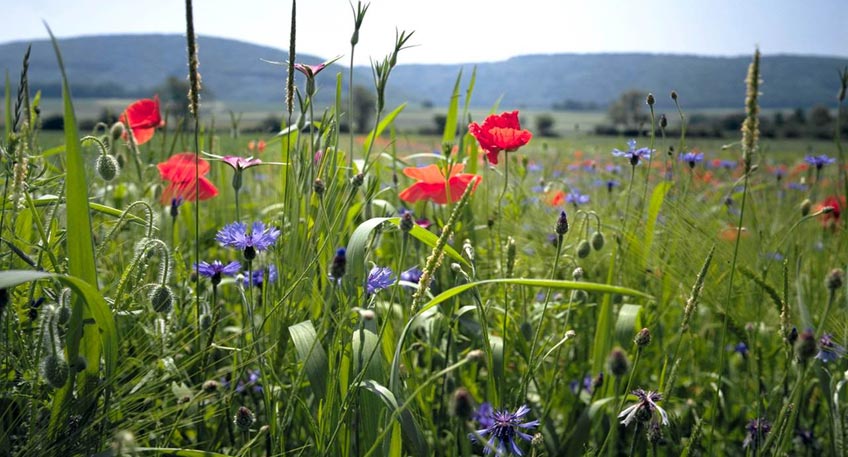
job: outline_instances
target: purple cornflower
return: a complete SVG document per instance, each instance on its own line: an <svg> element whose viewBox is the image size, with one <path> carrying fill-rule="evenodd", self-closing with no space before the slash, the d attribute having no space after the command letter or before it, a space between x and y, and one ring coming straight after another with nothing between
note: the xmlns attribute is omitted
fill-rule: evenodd
<svg viewBox="0 0 848 457"><path fill-rule="evenodd" d="M575 207L581 204L585 204L589 202L590 198L588 195L579 193L579 190L572 188L570 192L566 195L565 200L568 203L572 203Z"/></svg>
<svg viewBox="0 0 848 457"><path fill-rule="evenodd" d="M769 421L764 418L760 418L749 421L745 428L747 433L745 438L743 441L743 449L750 447L753 449L757 449L764 441L771 429L771 425Z"/></svg>
<svg viewBox="0 0 848 457"><path fill-rule="evenodd" d="M744 358L746 358L748 354L749 350L745 342L740 342L733 347L734 352L735 352L739 354Z"/></svg>
<svg viewBox="0 0 848 457"><path fill-rule="evenodd" d="M380 267L374 266L370 271L366 283L366 293L370 295L373 294L390 286L395 282L395 278L391 269L387 267Z"/></svg>
<svg viewBox="0 0 848 457"><path fill-rule="evenodd" d="M251 387L253 392L260 394L264 391L260 381L260 374L259 370L248 370L248 378L247 382L241 381L236 385L235 392L238 393L246 393L246 388Z"/></svg>
<svg viewBox="0 0 848 457"><path fill-rule="evenodd" d="M194 264L195 270L202 276L209 277L213 285L218 285L221 281L223 275L232 276L238 273L241 268L241 264L237 261L233 261L225 265L217 259L211 263L203 261Z"/></svg>
<svg viewBox="0 0 848 457"><path fill-rule="evenodd" d="M278 276L276 265L271 264L266 269L262 269L251 271L249 276L244 276L244 286L247 287L251 284L256 287L260 287L266 283L271 283L276 281ZM267 269L267 275L265 274Z"/></svg>
<svg viewBox="0 0 848 457"><path fill-rule="evenodd" d="M621 166L619 165L609 164L605 166L605 170L613 174L620 174L621 172Z"/></svg>
<svg viewBox="0 0 848 457"><path fill-rule="evenodd" d="M835 361L844 356L846 352L845 348L833 342L832 337L829 333L824 333L819 340L819 350L815 357L815 358L820 360L824 363L828 363L832 361Z"/></svg>
<svg viewBox="0 0 848 457"><path fill-rule="evenodd" d="M417 266L413 266L407 270L402 272L400 276L400 280L414 283L418 283L423 272Z"/></svg>
<svg viewBox="0 0 848 457"><path fill-rule="evenodd" d="M622 151L618 149L613 149L612 154L617 157L624 157L630 159L631 165L635 167L639 162L640 159L645 159L650 158L650 156L653 151L645 147L636 149L636 140L632 139L628 141L629 151Z"/></svg>
<svg viewBox="0 0 848 457"><path fill-rule="evenodd" d="M702 153L690 152L686 152L679 155L679 161L687 163L692 170L695 167L697 163L704 161L704 154Z"/></svg>
<svg viewBox="0 0 848 457"><path fill-rule="evenodd" d="M817 170L821 170L824 165L830 164L835 162L835 159L831 158L823 154L818 156L808 155L805 157L805 161L809 164L815 166Z"/></svg>
<svg viewBox="0 0 848 457"><path fill-rule="evenodd" d="M735 168L738 164L736 161L724 159L714 159L712 163L713 168L723 168L727 170L731 170Z"/></svg>
<svg viewBox="0 0 848 457"><path fill-rule="evenodd" d="M521 431L521 429L531 429L539 426L539 420L523 422L524 418L531 410L524 404L514 413L504 410L494 411L489 403L483 403L475 414L475 418L482 428L476 431L476 435L488 439L484 454L488 455L494 451L499 455L510 453L520 456L524 455L514 438L518 437L528 441L532 441L532 436ZM475 434L471 434L468 438L476 440Z"/></svg>
<svg viewBox="0 0 848 457"><path fill-rule="evenodd" d="M539 172L543 170L542 166L535 163L536 162L532 162L527 165L526 170L530 172Z"/></svg>
<svg viewBox="0 0 848 457"><path fill-rule="evenodd" d="M662 400L662 394L658 392L648 391L641 389L636 389L630 393L638 398L638 402L631 405L621 411L618 417L623 425L627 426L635 420L642 422L646 422L653 418L654 412L658 412L661 418L663 425L669 425L667 412L655 403Z"/></svg>
<svg viewBox="0 0 848 457"><path fill-rule="evenodd" d="M248 233L246 224L241 222L236 222L228 225L221 229L216 236L216 240L225 246L237 248L242 250L245 260L250 261L255 258L257 252L266 250L272 245L280 235L280 231L273 227L266 227L263 222L258 221L253 223L250 233Z"/></svg>

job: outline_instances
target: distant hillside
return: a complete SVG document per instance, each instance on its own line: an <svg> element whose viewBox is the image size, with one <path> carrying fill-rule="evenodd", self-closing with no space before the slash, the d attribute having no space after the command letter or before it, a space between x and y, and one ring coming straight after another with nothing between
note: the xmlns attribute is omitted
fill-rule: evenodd
<svg viewBox="0 0 848 457"><path fill-rule="evenodd" d="M741 108L744 96L744 78L750 57L709 57L685 55L624 54L555 54L521 56L500 62L454 65L398 65L389 82L390 99L395 102L431 103L438 106L447 104L458 71L463 68L465 85L473 67L477 66L477 78L471 105L488 108L501 96L501 107L550 109L554 104L570 103L604 106L629 88L655 92L661 108L669 106L668 95L673 88L678 92L684 108ZM146 97L169 76L184 78L186 74L185 39L179 35L119 35L61 39L60 44L75 97ZM282 50L231 40L204 36L199 38L200 68L204 86L210 98L224 101L267 102L281 101L284 96L285 68L259 60L286 61L287 53ZM764 57L762 64L763 83L761 100L764 107L808 107L818 104L832 105L837 88L837 70L848 64L848 58L776 55ZM31 87L43 89L48 96L58 92L59 75L52 49L47 41L34 41L30 67ZM26 42L0 44L0 70L8 71L12 81L16 82ZM345 67L338 63L319 77L325 102L333 97L336 73L347 75ZM370 69L356 67L357 81L370 86L372 81ZM318 63L321 57L298 55L298 62Z"/></svg>

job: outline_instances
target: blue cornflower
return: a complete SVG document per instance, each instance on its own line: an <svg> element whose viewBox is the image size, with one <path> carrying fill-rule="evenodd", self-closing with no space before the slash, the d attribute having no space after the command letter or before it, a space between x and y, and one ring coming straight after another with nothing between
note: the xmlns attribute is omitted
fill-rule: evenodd
<svg viewBox="0 0 848 457"><path fill-rule="evenodd" d="M703 153L690 152L686 152L679 155L679 161L688 163L690 169L693 169L697 163L701 162L705 159Z"/></svg>
<svg viewBox="0 0 848 457"><path fill-rule="evenodd" d="M824 165L830 164L835 162L835 159L831 158L823 154L818 156L808 155L805 157L805 161L809 164L815 166L817 170L821 170Z"/></svg>
<svg viewBox="0 0 848 457"><path fill-rule="evenodd" d="M715 168L723 168L727 170L732 170L738 165L737 161L723 159L721 160L713 160L711 165Z"/></svg>
<svg viewBox="0 0 848 457"><path fill-rule="evenodd" d="M526 170L530 172L539 172L543 170L542 166L535 163L536 162L532 162L527 165Z"/></svg>
<svg viewBox="0 0 848 457"><path fill-rule="evenodd" d="M238 273L241 268L241 264L237 261L233 261L225 265L217 259L211 263L203 261L194 264L195 270L202 276L209 277L213 285L216 285L220 283L223 275L232 276Z"/></svg>
<svg viewBox="0 0 848 457"><path fill-rule="evenodd" d="M414 266L400 274L400 280L405 281L412 283L418 283L423 272L423 271L416 266Z"/></svg>
<svg viewBox="0 0 848 457"><path fill-rule="evenodd" d="M391 269L387 267L380 267L374 266L370 271L366 283L366 294L373 294L392 285L395 281L394 275Z"/></svg>
<svg viewBox="0 0 848 457"><path fill-rule="evenodd" d="M808 188L806 184L802 183L797 183L793 182L788 184L788 188L794 190L802 191L806 191Z"/></svg>
<svg viewBox="0 0 848 457"><path fill-rule="evenodd" d="M623 425L627 426L635 420L642 422L646 422L653 418L654 412L659 413L663 425L669 425L667 412L655 403L662 400L662 394L658 392L648 391L641 389L636 389L630 393L637 397L638 401L621 411L618 417Z"/></svg>
<svg viewBox="0 0 848 457"><path fill-rule="evenodd" d="M506 410L494 411L488 403L483 403L475 416L482 428L476 431L476 435L484 438L488 436L488 442L483 454L491 454L493 450L499 455L510 453L520 456L524 454L514 439L518 437L528 441L532 441L532 436L521 431L521 429L531 429L539 426L539 420L523 422L524 418L530 411L529 407L522 405L514 414ZM475 435L471 434L468 438L475 439ZM481 413L485 405L487 410Z"/></svg>
<svg viewBox="0 0 848 457"><path fill-rule="evenodd" d="M574 380L570 381L569 385L571 390L573 394L578 395L582 389L591 395L593 386L593 379L591 375L587 375L581 380Z"/></svg>
<svg viewBox="0 0 848 457"><path fill-rule="evenodd" d="M580 204L585 204L589 202L590 198L588 195L579 193L579 190L572 188L570 192L566 195L565 200L567 203L571 203L576 206Z"/></svg>
<svg viewBox="0 0 848 457"><path fill-rule="evenodd" d="M337 282L341 281L346 269L346 249L342 247L337 249L336 253L332 261L330 268L329 277L333 280Z"/></svg>
<svg viewBox="0 0 848 457"><path fill-rule="evenodd" d="M749 421L745 428L747 433L745 438L743 441L743 449L750 447L753 449L757 449L759 445L764 443L765 439L772 427L769 421L764 418L759 418Z"/></svg>
<svg viewBox="0 0 848 457"><path fill-rule="evenodd" d="M749 350L745 342L740 342L734 346L733 349L736 353L740 354L743 358L748 356Z"/></svg>
<svg viewBox="0 0 848 457"><path fill-rule="evenodd" d="M266 227L262 221L253 222L250 233L248 234L247 225L241 222L237 222L227 225L216 234L216 240L223 245L240 249L243 251L244 258L248 261L254 260L257 252L266 250L272 245L280 235L280 231L273 227Z"/></svg>
<svg viewBox="0 0 848 457"><path fill-rule="evenodd" d="M179 208L183 202L183 197L179 196L171 199L170 212L171 217L175 219L179 214Z"/></svg>
<svg viewBox="0 0 848 457"><path fill-rule="evenodd" d="M266 269L262 269L251 271L249 277L245 275L244 282L244 286L248 287L252 281L253 286L259 287L266 283L271 283L276 281L278 276L276 265L271 264ZM267 275L265 274L267 269Z"/></svg>
<svg viewBox="0 0 848 457"><path fill-rule="evenodd" d="M846 352L845 348L833 342L832 337L829 333L824 333L819 340L819 350L815 357L815 358L820 360L824 363L828 363L832 361L835 361L844 356Z"/></svg>
<svg viewBox="0 0 848 457"><path fill-rule="evenodd" d="M651 149L643 147L643 148L636 149L636 139L632 139L628 141L629 151L621 151L617 149L613 149L612 154L617 157L625 157L629 159L632 166L636 166L639 162L640 159L645 159L650 158L651 153L654 152Z"/></svg>
<svg viewBox="0 0 848 457"><path fill-rule="evenodd" d="M621 172L621 166L619 165L609 164L605 166L605 170L613 174L620 174Z"/></svg>
<svg viewBox="0 0 848 457"><path fill-rule="evenodd" d="M248 378L247 382L241 381L236 385L235 392L238 393L245 393L247 387L251 387L254 392L260 394L264 391L260 381L260 374L259 370L248 370Z"/></svg>

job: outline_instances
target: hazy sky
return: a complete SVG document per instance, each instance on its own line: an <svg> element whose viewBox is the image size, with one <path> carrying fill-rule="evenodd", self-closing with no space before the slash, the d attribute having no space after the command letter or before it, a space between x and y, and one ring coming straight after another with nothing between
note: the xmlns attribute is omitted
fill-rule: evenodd
<svg viewBox="0 0 848 457"><path fill-rule="evenodd" d="M396 29L416 32L410 41L417 46L402 53L398 63L447 63L497 61L521 54L571 52L622 52L685 53L717 55L749 55L757 44L765 54L785 53L848 56L848 1L844 0L490 0L371 0L356 54L357 64L367 64L370 57L381 58L390 51ZM46 20L58 37L120 33L184 33L184 2L177 0L1 0L0 9L5 19L0 30L0 42L47 37L41 21ZM196 31L202 35L221 36L284 49L288 47L291 0L194 0ZM349 41L353 26L349 0L300 0L297 5L297 51L322 56L349 55Z"/></svg>

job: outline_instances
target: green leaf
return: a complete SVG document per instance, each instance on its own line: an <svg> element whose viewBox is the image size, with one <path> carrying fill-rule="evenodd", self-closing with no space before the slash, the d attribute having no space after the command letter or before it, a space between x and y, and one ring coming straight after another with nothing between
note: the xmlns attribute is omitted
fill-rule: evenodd
<svg viewBox="0 0 848 457"><path fill-rule="evenodd" d="M384 224L390 224L399 229L401 217L382 217L380 218L373 218L363 222L355 229L348 242L346 253L348 261L348 272L347 276L355 285L363 284L365 275L365 263L367 252L373 232ZM414 238L431 248L435 247L438 241L438 236L421 227L416 225L408 233ZM445 245L444 250L445 254L465 266L470 268L470 263L464 258L451 246Z"/></svg>
<svg viewBox="0 0 848 457"><path fill-rule="evenodd" d="M619 311L615 327L615 332L617 340L622 347L627 347L631 344L636 333L642 328L641 321L641 316L642 306L633 304L624 304Z"/></svg>
<svg viewBox="0 0 848 457"><path fill-rule="evenodd" d="M460 81L462 76L462 69L460 69L456 79L450 100L443 133L442 144L451 144L455 141L457 132L457 123Z"/></svg>
<svg viewBox="0 0 848 457"><path fill-rule="evenodd" d="M88 284L96 292L97 282L93 240L88 202L88 186L86 180L86 173L69 85L58 43L49 27L45 24L53 45L62 78L62 91L66 158L66 180L65 184L67 217L66 230L66 248L70 275L75 277ZM72 305L72 316L68 332L68 351L71 361L75 359L79 350L89 362L81 375L82 395L83 402L80 406L84 412L88 410L88 404L96 400L94 394L99 385L98 377L101 343L95 332L83 332L82 323L92 317L91 310L85 308L85 303L82 297L76 296ZM70 400L74 387L75 376L70 376L65 386L58 391L54 398L49 430L51 436L55 437L62 419L68 412L67 404Z"/></svg>
<svg viewBox="0 0 848 457"><path fill-rule="evenodd" d="M634 244L641 247L643 255L643 270L648 267L649 256L652 251L651 247L655 236L655 228L659 213L663 205L664 199L671 187L671 182L667 181L663 181L656 186L653 190L648 209L648 213L645 231L644 242Z"/></svg>
<svg viewBox="0 0 848 457"><path fill-rule="evenodd" d="M360 386L373 393L383 402L390 412L396 413L400 422L403 434L405 438L405 442L413 455L429 455L427 443L422 434L414 418L407 408L402 410L394 394L384 386L373 380L366 380L360 383Z"/></svg>
<svg viewBox="0 0 848 457"><path fill-rule="evenodd" d="M402 331L396 347L392 362L389 386L393 392L397 392L400 386L399 377L399 371L402 351L405 339L408 332L418 316L441 303L466 291L485 284L510 284L537 287L542 287L571 290L582 290L601 293L626 295L650 299L650 295L628 288L603 284L578 281L539 279L511 278L501 278L499 279L484 280L458 285L439 294L423 305L416 315L412 316Z"/></svg>
<svg viewBox="0 0 848 457"><path fill-rule="evenodd" d="M391 124L405 107L408 104L404 103L385 116L375 128L367 136L364 142L364 148L366 151L370 151L373 141L380 136L385 129Z"/></svg>
<svg viewBox="0 0 848 457"><path fill-rule="evenodd" d="M325 396L327 387L326 386L327 381L328 361L326 353L324 349L318 341L316 332L312 322L307 320L289 327L289 331L298 356L298 360L304 364L304 368L306 375L310 382L310 387L319 404Z"/></svg>

